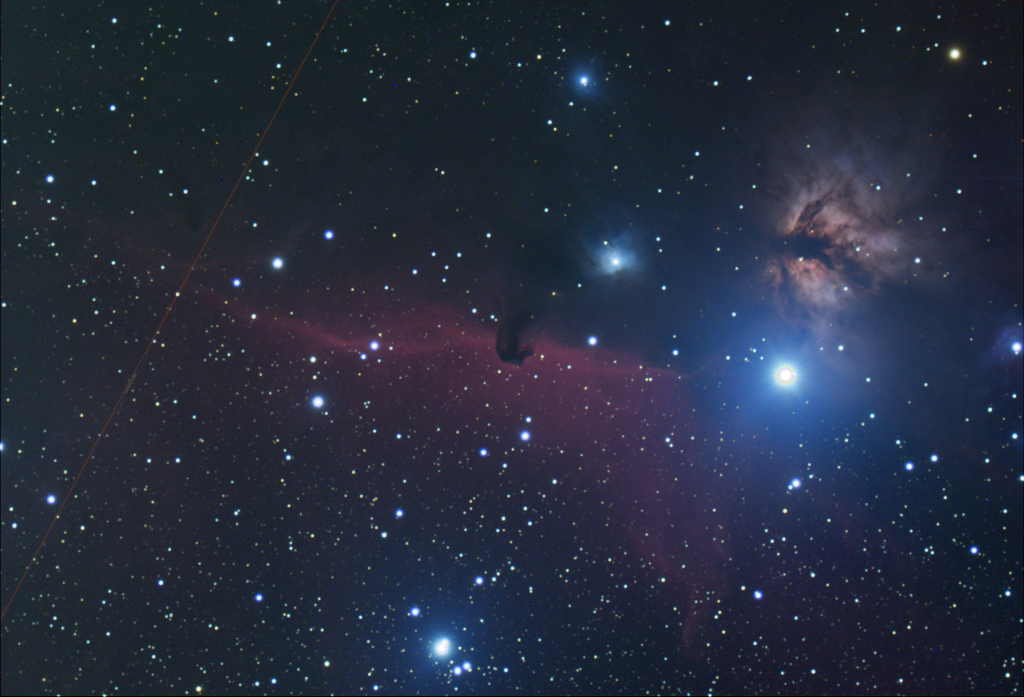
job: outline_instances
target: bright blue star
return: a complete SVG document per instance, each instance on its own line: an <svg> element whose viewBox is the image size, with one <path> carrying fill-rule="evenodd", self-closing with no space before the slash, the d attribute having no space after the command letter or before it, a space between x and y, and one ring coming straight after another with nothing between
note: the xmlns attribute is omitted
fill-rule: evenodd
<svg viewBox="0 0 1024 697"><path fill-rule="evenodd" d="M639 261L635 243L632 237L625 235L621 235L611 240L606 240L589 251L596 275L603 276L615 276L634 271L638 268Z"/></svg>
<svg viewBox="0 0 1024 697"><path fill-rule="evenodd" d="M796 371L792 367L784 365L777 370L776 374L776 378L779 383L783 385L790 385L794 383L796 378Z"/></svg>

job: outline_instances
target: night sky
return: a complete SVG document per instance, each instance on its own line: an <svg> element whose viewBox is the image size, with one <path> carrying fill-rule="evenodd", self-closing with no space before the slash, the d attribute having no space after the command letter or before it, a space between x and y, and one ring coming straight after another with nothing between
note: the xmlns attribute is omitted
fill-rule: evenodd
<svg viewBox="0 0 1024 697"><path fill-rule="evenodd" d="M70 2L2 3L2 606L3 694L422 694L1021 693L1024 688L1024 371L1022 6L1019 0L953 3L579 2L339 2L223 217L214 223L332 6L321 0ZM117 411L16 597L15 590L113 410ZM151 347L158 327L212 228L214 234Z"/></svg>

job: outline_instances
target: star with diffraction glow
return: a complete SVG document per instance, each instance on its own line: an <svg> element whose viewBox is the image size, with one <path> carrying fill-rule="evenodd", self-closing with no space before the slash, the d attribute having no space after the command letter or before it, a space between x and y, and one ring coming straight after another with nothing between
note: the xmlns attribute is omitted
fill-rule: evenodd
<svg viewBox="0 0 1024 697"><path fill-rule="evenodd" d="M781 366L776 373L776 378L781 385L792 385L796 378L796 372L791 366Z"/></svg>

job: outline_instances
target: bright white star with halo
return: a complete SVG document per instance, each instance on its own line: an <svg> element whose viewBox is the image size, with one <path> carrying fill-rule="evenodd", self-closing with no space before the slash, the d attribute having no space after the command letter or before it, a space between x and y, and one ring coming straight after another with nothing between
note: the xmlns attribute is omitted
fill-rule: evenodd
<svg viewBox="0 0 1024 697"><path fill-rule="evenodd" d="M776 373L776 378L781 385L790 385L796 380L796 372L791 366L781 366Z"/></svg>

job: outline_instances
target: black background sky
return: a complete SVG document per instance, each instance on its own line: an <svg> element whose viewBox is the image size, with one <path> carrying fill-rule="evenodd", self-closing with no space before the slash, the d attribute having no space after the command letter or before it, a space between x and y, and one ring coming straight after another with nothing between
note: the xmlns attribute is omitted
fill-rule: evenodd
<svg viewBox="0 0 1024 697"><path fill-rule="evenodd" d="M3 622L3 693L259 694L1010 693L1022 692L1022 289L1022 12L1020 3L757 3L341 2ZM4 2L2 12L2 601L6 605L326 15L329 2L117 3ZM784 364L798 375L790 386L775 379ZM499 339L519 362L499 361Z"/></svg>

